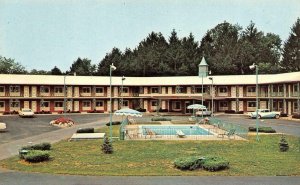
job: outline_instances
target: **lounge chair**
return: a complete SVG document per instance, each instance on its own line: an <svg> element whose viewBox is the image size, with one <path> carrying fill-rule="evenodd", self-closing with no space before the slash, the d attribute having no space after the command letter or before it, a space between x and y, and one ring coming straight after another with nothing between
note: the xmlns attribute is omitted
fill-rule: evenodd
<svg viewBox="0 0 300 185"><path fill-rule="evenodd" d="M145 138L149 135L151 139L153 135L155 138L157 135L155 132L150 129L145 129L146 133Z"/></svg>
<svg viewBox="0 0 300 185"><path fill-rule="evenodd" d="M237 130L233 129L230 129L230 130L223 133L218 134L217 138L218 137L219 138L220 137L224 138L224 136L227 136L229 140L231 136L234 136L235 138L235 131Z"/></svg>
<svg viewBox="0 0 300 185"><path fill-rule="evenodd" d="M176 130L176 133L179 138L184 138L185 136L184 132L181 130Z"/></svg>

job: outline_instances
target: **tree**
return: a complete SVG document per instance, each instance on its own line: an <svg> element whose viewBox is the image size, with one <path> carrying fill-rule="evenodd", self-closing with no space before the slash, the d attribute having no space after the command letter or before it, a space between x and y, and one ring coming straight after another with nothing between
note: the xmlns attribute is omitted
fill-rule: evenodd
<svg viewBox="0 0 300 185"><path fill-rule="evenodd" d="M51 68L50 74L53 75L62 75L62 73L60 69L56 66L52 69Z"/></svg>
<svg viewBox="0 0 300 185"><path fill-rule="evenodd" d="M81 76L91 76L95 74L96 70L96 66L92 64L91 65L91 60L90 60L86 58L82 59L79 56L77 60L73 62L72 67L71 65L69 73L76 73L76 75Z"/></svg>
<svg viewBox="0 0 300 185"><path fill-rule="evenodd" d="M291 29L291 32L289 37L287 40L284 44L283 53L283 58L281 66L283 67L286 72L299 71L300 71L300 19L299 17Z"/></svg>
<svg viewBox="0 0 300 185"><path fill-rule="evenodd" d="M33 69L30 71L30 74L37 75L47 75L51 74L51 72L43 70L39 70Z"/></svg>
<svg viewBox="0 0 300 185"><path fill-rule="evenodd" d="M25 67L18 63L13 60L15 59L7 58L0 56L0 73L5 74L25 74L28 72L25 69Z"/></svg>
<svg viewBox="0 0 300 185"><path fill-rule="evenodd" d="M122 52L117 48L113 48L111 52L106 54L106 56L102 59L98 65L97 72L98 75L107 76L109 76L109 66L113 63L117 68L117 70L113 73L115 74L116 72L119 73L121 72L119 71L123 69L120 69L119 64L122 58Z"/></svg>

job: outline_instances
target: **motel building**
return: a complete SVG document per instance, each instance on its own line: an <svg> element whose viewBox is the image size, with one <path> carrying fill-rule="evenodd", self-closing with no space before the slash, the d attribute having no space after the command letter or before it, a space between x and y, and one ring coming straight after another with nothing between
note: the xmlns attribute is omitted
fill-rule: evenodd
<svg viewBox="0 0 300 185"><path fill-rule="evenodd" d="M62 112L64 109L64 100L66 107L66 111L87 112L94 110L101 112L109 112L110 108L110 94L112 98L112 108L114 111L121 108L142 109L147 112L154 112L158 109L167 112L175 112L184 114L191 113L187 108L188 104L201 103L203 97L204 104L209 110L213 107L215 112L222 112L229 110L248 112L255 111L256 107L256 75L238 75L216 76L205 75L204 77L194 76L162 77L126 77L125 80L120 77L112 77L112 87L110 90L110 76L70 76L38 75L28 75L0 74L0 113L6 113L14 111L18 111L22 108L30 108L36 112L49 111L53 113ZM259 108L268 108L274 111L280 111L289 115L295 112L299 111L300 83L300 72L294 72L290 73L258 75L258 87ZM212 106L212 97L214 105Z"/></svg>

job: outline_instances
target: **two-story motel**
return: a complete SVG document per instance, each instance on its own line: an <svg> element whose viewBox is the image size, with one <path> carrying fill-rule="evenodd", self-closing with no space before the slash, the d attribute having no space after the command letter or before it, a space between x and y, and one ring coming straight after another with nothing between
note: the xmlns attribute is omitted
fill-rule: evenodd
<svg viewBox="0 0 300 185"><path fill-rule="evenodd" d="M163 77L126 77L122 84L122 77L112 77L112 87L110 90L110 77L96 76L64 76L42 75L22 75L0 74L0 112L6 112L17 111L23 108L30 108L34 111L38 112L43 111L60 112L64 110L64 105L66 105L66 110L85 112L93 110L99 110L105 112L109 112L110 108L110 93L112 96L112 109L115 110L126 107L134 109L146 109L147 112L151 112L159 108L169 112L190 113L186 106L196 103L200 103L203 95L204 103L211 110L213 97L214 112L221 112L226 110L245 111L243 112L255 111L256 105L256 80L255 75L208 76L203 78L203 94L202 91L202 80L197 76ZM258 95L259 93L259 108L267 108L289 114L298 111L299 107L300 87L300 72L294 72L290 73L261 75L258 76L259 81Z"/></svg>

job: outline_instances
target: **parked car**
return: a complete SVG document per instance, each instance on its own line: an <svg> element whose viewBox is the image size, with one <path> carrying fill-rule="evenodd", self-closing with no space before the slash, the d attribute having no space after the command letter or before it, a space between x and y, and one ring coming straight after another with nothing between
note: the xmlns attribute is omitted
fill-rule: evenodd
<svg viewBox="0 0 300 185"><path fill-rule="evenodd" d="M271 111L268 109L258 109L258 117L259 119L264 118L274 118L279 119L281 112ZM249 115L250 118L256 118L256 112L251 112Z"/></svg>
<svg viewBox="0 0 300 185"><path fill-rule="evenodd" d="M6 127L7 128L5 123L0 123L0 131L6 131Z"/></svg>
<svg viewBox="0 0 300 185"><path fill-rule="evenodd" d="M31 109L25 108L21 109L19 112L19 116L22 117L34 117L34 113Z"/></svg>
<svg viewBox="0 0 300 185"><path fill-rule="evenodd" d="M196 112L196 116L202 116L203 113L203 116L211 116L212 112L207 110L208 109L202 109Z"/></svg>

